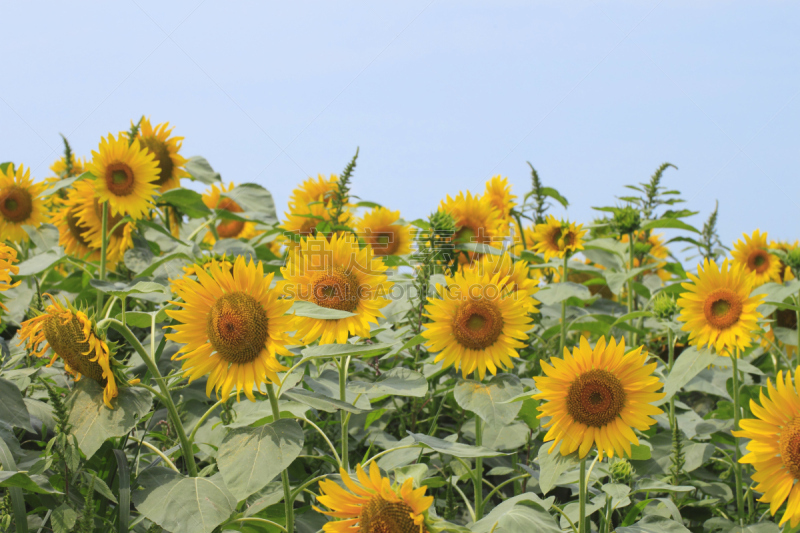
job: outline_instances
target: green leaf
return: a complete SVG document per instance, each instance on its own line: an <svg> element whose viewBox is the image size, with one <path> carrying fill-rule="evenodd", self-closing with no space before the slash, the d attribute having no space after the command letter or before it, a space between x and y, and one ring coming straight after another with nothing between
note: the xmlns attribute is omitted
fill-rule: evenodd
<svg viewBox="0 0 800 533"><path fill-rule="evenodd" d="M427 435L408 432L411 437L416 441L440 453L462 458L493 457L501 456L506 454L480 446L473 446L456 442L452 442Z"/></svg>
<svg viewBox="0 0 800 533"><path fill-rule="evenodd" d="M17 265L19 268L18 276L28 276L40 273L54 265L63 259L65 255L61 247L56 247L31 257L26 260L21 262Z"/></svg>
<svg viewBox="0 0 800 533"><path fill-rule="evenodd" d="M138 511L146 517L171 533L211 533L217 526L230 517L236 507L237 501L227 488L220 474L206 478L182 476L167 468L155 467L143 471L137 479L144 489L133 492L133 501Z"/></svg>
<svg viewBox="0 0 800 533"><path fill-rule="evenodd" d="M491 379L486 383L471 380L458 382L454 390L454 397L459 406L480 416L485 422L498 422L502 424L507 424L512 422L522 407L521 402L503 403L523 393L523 388L520 381L516 376L509 374L499 374Z"/></svg>
<svg viewBox="0 0 800 533"><path fill-rule="evenodd" d="M33 433L29 414L20 391L18 387L12 382L0 377L0 422L3 422L10 426L18 427Z"/></svg>
<svg viewBox="0 0 800 533"><path fill-rule="evenodd" d="M184 167L187 172L189 173L191 178L206 184L211 184L222 181L219 173L214 171L213 169L205 158L201 156L192 156L187 162Z"/></svg>
<svg viewBox="0 0 800 533"><path fill-rule="evenodd" d="M353 392L364 394L368 396L379 396L388 395L414 397L423 397L427 394L428 388L427 381L423 375L412 370L402 367L395 367L381 375L375 382L357 381L352 381L347 385L347 389Z"/></svg>
<svg viewBox="0 0 800 533"><path fill-rule="evenodd" d="M649 221L641 226L643 230L647 230L661 228L681 229L700 234L701 232L692 226L676 218L663 218L660 219Z"/></svg>
<svg viewBox="0 0 800 533"><path fill-rule="evenodd" d="M305 357L324 357L328 356L333 357L351 356L360 357L374 357L382 355L390 351L393 345L389 344L377 344L352 345L354 344L330 344L314 346L303 349L301 353Z"/></svg>
<svg viewBox="0 0 800 533"><path fill-rule="evenodd" d="M616 528L615 533L691 533L691 531L681 524L673 520L657 515L650 515L630 526Z"/></svg>
<svg viewBox="0 0 800 533"><path fill-rule="evenodd" d="M682 352L676 360L672 370L666 380L664 389L665 397L660 401L662 403L667 401L679 391L700 372L713 363L719 357L709 350L705 349L699 350L694 346L690 346Z"/></svg>
<svg viewBox="0 0 800 533"><path fill-rule="evenodd" d="M156 303L162 303L171 298L171 292L167 287L159 283L142 281L129 283L100 280L91 280L90 285L104 293L119 297L128 296ZM140 295L150 295L148 296L138 296Z"/></svg>
<svg viewBox="0 0 800 533"><path fill-rule="evenodd" d="M170 261L181 259L189 263L193 263L194 259L186 254L181 252L177 252L165 256L156 261L144 270L137 274L137 278L150 276L160 266Z"/></svg>
<svg viewBox="0 0 800 533"><path fill-rule="evenodd" d="M538 416L539 412L538 409L539 401L531 398L529 398L522 401L522 406L517 416L531 429L535 430L539 427L540 423Z"/></svg>
<svg viewBox="0 0 800 533"><path fill-rule="evenodd" d="M649 445L631 445L631 455L628 459L635 460L646 460L652 458L652 451Z"/></svg>
<svg viewBox="0 0 800 533"><path fill-rule="evenodd" d="M691 486L677 486L654 480L644 480L638 484L632 494L646 492L659 492L682 493L694 492L695 487Z"/></svg>
<svg viewBox="0 0 800 533"><path fill-rule="evenodd" d="M50 484L47 478L41 475L30 475L24 472L18 472L3 470L0 473L0 487L7 488L18 487L28 492L32 492L42 494L60 494L60 492L54 489Z"/></svg>
<svg viewBox="0 0 800 533"><path fill-rule="evenodd" d="M78 445L87 458L91 458L108 438L126 435L150 410L153 399L149 391L134 387L120 387L118 397L111 402L114 409L108 409L103 402L103 388L94 381L87 377L77 383L67 402L70 413L69 422L73 426L72 433L77 439Z"/></svg>
<svg viewBox="0 0 800 533"><path fill-rule="evenodd" d="M60 190L70 186L75 182L79 180L91 177L93 180L94 176L89 172L85 172L79 176L60 179L56 182L49 188L39 195L40 198L46 197L51 195L55 193Z"/></svg>
<svg viewBox="0 0 800 533"><path fill-rule="evenodd" d="M28 533L27 527L26 508L24 496L21 488L17 487L11 487L7 489L12 501L12 512L16 526L17 533ZM11 471L16 471L17 467L13 456L5 440L0 437L0 465L4 470ZM13 439L13 433L9 437ZM15 446L19 447L18 442Z"/></svg>
<svg viewBox="0 0 800 533"><path fill-rule="evenodd" d="M591 298L591 292L586 286L571 282L563 282L549 285L536 293L535 298L545 305L553 305L561 302L569 298L574 297L578 298L582 300L587 300Z"/></svg>
<svg viewBox="0 0 800 533"><path fill-rule="evenodd" d="M565 208L569 206L567 199L560 194L557 190L551 187L542 187L540 190L544 195L552 198L559 202Z"/></svg>
<svg viewBox="0 0 800 533"><path fill-rule="evenodd" d="M336 320L356 316L355 314L347 311L335 309L331 309L320 306L311 302L299 300L295 300L289 312L301 317L331 320Z"/></svg>
<svg viewBox="0 0 800 533"><path fill-rule="evenodd" d="M213 213L205 204L202 199L202 195L189 189L180 188L167 191L158 198L158 204L167 204L175 207L191 218L201 218L209 216Z"/></svg>
<svg viewBox="0 0 800 533"><path fill-rule="evenodd" d="M473 533L523 533L540 532L561 533L562 530L548 511L552 504L552 499L542 500L533 493L527 493L508 499L497 506L485 517L469 527Z"/></svg>
<svg viewBox="0 0 800 533"><path fill-rule="evenodd" d="M130 507L130 473L126 455L124 451L115 449L114 452L118 468L119 492L119 533L125 533L129 531Z"/></svg>
<svg viewBox="0 0 800 533"><path fill-rule="evenodd" d="M651 270L653 266L645 266L636 268L622 272L603 271L603 275L605 278L609 288L613 294L619 295L626 282L630 279L647 270Z"/></svg>
<svg viewBox="0 0 800 533"><path fill-rule="evenodd" d="M138 225L149 228L165 236L171 240L177 243L182 245L187 246L187 243L177 238L170 232L164 227L149 220L145 219L141 219L137 221Z"/></svg>
<svg viewBox="0 0 800 533"><path fill-rule="evenodd" d="M263 488L293 462L302 451L304 440L303 430L295 420L283 419L255 428L241 428L230 431L219 448L217 459L218 466L226 485L232 494L240 501Z"/></svg>
<svg viewBox="0 0 800 533"><path fill-rule="evenodd" d="M152 324L152 317L155 316L156 320L156 324L165 322L170 319L163 308L157 312L131 311L126 312L125 317L125 323L130 326L142 328L150 328ZM122 321L122 316L121 313L116 315L116 319Z"/></svg>
<svg viewBox="0 0 800 533"><path fill-rule="evenodd" d="M234 201L246 212L259 213L258 220L270 224L275 224L279 223L276 213L275 205L272 195L263 186L253 183L244 183L234 187L233 189L227 192L223 192L222 196L227 197Z"/></svg>
<svg viewBox="0 0 800 533"><path fill-rule="evenodd" d="M334 399L319 393L314 392L298 387L285 391L282 395L313 408L327 412L334 412L342 410L356 414L366 411L358 408L351 404Z"/></svg>
<svg viewBox="0 0 800 533"><path fill-rule="evenodd" d="M70 533L77 522L78 513L65 503L54 509L50 518L54 533Z"/></svg>
<svg viewBox="0 0 800 533"><path fill-rule="evenodd" d="M600 238L598 239L594 239L585 243L583 247L587 250L597 249L598 250L604 250L614 254L626 261L629 253L629 244L610 238Z"/></svg>
<svg viewBox="0 0 800 533"><path fill-rule="evenodd" d="M552 452L548 452L552 443L547 442L541 445L538 452L538 460L540 468L539 481L540 489L545 496L550 490L556 486L556 483L561 474L578 464L577 454L571 454L567 456L561 455L560 450L561 443L556 445Z"/></svg>

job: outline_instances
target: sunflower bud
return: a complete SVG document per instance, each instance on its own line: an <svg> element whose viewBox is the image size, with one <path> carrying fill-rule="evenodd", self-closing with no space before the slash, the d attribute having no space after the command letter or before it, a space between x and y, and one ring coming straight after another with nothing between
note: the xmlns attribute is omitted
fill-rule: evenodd
<svg viewBox="0 0 800 533"><path fill-rule="evenodd" d="M678 306L676 301L670 296L666 294L661 294L654 299L653 310L656 317L663 320L670 320L678 313Z"/></svg>
<svg viewBox="0 0 800 533"><path fill-rule="evenodd" d="M626 484L626 485L630 483L635 472L635 470L631 464L627 459L622 458L615 461L611 464L610 473L614 483Z"/></svg>
<svg viewBox="0 0 800 533"><path fill-rule="evenodd" d="M456 222L452 215L443 211L438 211L430 215L429 221L432 233L433 233L438 237L450 238L455 232L456 228Z"/></svg>
<svg viewBox="0 0 800 533"><path fill-rule="evenodd" d="M627 207L616 209L611 223L612 228L622 235L634 233L640 229L641 225L641 215L639 211L633 207L627 206Z"/></svg>

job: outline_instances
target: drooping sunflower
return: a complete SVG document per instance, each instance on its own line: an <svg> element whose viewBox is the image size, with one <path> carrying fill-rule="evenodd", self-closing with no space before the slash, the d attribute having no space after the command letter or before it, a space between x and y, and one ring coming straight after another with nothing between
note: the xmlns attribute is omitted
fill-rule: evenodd
<svg viewBox="0 0 800 533"><path fill-rule="evenodd" d="M183 345L173 358L181 360L190 382L208 374L206 390L208 396L215 389L219 398L227 399L235 387L237 396L243 392L250 400L255 401L253 390L259 389L263 383L280 383L277 373L288 369L277 360L277 355L292 356L286 345L294 342L286 333L295 330L294 317L286 314L293 302L279 299L279 291L269 289L274 275L264 275L263 263L245 262L244 256L239 256L230 270L216 261L206 268L197 264L194 269L197 281L188 275L171 283L172 289L183 301L174 303L182 309L165 311L179 323L171 327L176 332L166 334L167 338Z"/></svg>
<svg viewBox="0 0 800 533"><path fill-rule="evenodd" d="M78 213L84 206L82 202L91 202L91 209L94 205L93 191L86 191L83 195L76 189L72 189L63 200L59 198L50 214L50 222L59 229L59 244L64 248L64 252L70 256L91 261L97 261L100 257L100 249L92 248L91 242L86 236L87 228L81 224ZM91 188L91 184L82 186L78 183L77 187Z"/></svg>
<svg viewBox="0 0 800 533"><path fill-rule="evenodd" d="M742 266L754 274L754 282L753 287L757 287L771 281L779 281L781 267L779 258L769 253L769 247L767 239L767 233L760 234L759 230L755 230L751 236L744 234L744 241L740 240L736 243L732 254L734 263Z"/></svg>
<svg viewBox="0 0 800 533"><path fill-rule="evenodd" d="M40 196L46 187L41 183L34 183L30 177L30 169L25 169L23 165L18 165L16 172L9 163L4 172L0 171L0 240L16 242L27 242L29 237L23 226L27 225L37 227L46 220L46 211L44 203Z"/></svg>
<svg viewBox="0 0 800 533"><path fill-rule="evenodd" d="M453 199L448 195L446 199L441 201L439 210L452 215L458 229L453 237L453 242L460 244L474 243L487 245L497 248L502 248L503 238L508 234L508 227L504 223L500 213L492 204L488 196L474 196L469 192L465 193L461 192ZM475 252L469 251L465 254L460 254L459 259L462 264L469 263L480 258L482 254Z"/></svg>
<svg viewBox="0 0 800 533"><path fill-rule="evenodd" d="M550 428L543 442L553 441L550 451L560 442L560 453L565 456L577 450L581 459L588 454L592 446L596 445L599 452L608 456L631 456L631 444L639 444L633 428L644 431L657 422L650 417L664 412L652 403L664 397L664 392L656 392L663 387L657 376L652 375L657 363L647 364L648 354L640 347L625 354L624 338L617 342L613 337L606 343L605 336L599 339L593 350L582 335L579 347L574 348L572 354L565 347L563 359L551 358L550 363L541 362L545 376L534 377L539 393L532 398L546 401L539 406L539 418L550 418L542 426Z"/></svg>
<svg viewBox="0 0 800 533"><path fill-rule="evenodd" d="M656 274L662 281L666 281L671 278L671 274L663 268L666 264L666 259L670 253L667 248L663 243L662 234L651 234L647 236L645 231L641 231L636 235L635 254L637 251L637 247L641 246L647 251L642 260L639 256L634 258L634 266L637 267L644 265L653 265L654 269L643 272L643 274ZM622 243L628 243L630 239L628 234L622 234L619 239Z"/></svg>
<svg viewBox="0 0 800 533"><path fill-rule="evenodd" d="M447 286L437 285L438 298L429 297L425 316L431 319L422 335L427 339L426 345L433 352L439 352L434 362L443 361L444 368L454 365L457 371L460 367L464 379L476 370L481 379L485 378L487 368L494 376L498 368L509 369L513 366L512 358L519 357L517 350L523 347L531 321L528 315L530 294L518 287L515 292L510 285L508 277L488 272L482 274L477 270L469 269L458 272L447 280Z"/></svg>
<svg viewBox="0 0 800 533"><path fill-rule="evenodd" d="M73 238L82 244L86 242L89 249L98 250L97 258L102 247L102 208L95 195L94 186L96 182L89 180L82 180L75 183L68 196L68 202L74 207L74 213L67 212L66 220L68 228L59 225L60 237L59 242L65 247ZM123 218L121 214L113 215L109 212L107 223L108 238L106 259L110 269L123 258L126 250L133 248L132 234L136 225L132 222L119 223ZM84 249L76 244L76 257L83 257L78 255ZM63 233L65 229L69 229L70 237Z"/></svg>
<svg viewBox="0 0 800 533"><path fill-rule="evenodd" d="M410 226L399 224L400 212L381 207L376 207L368 212L357 222L356 227L358 234L366 243L370 245L376 256L399 255L405 255L411 253L412 232Z"/></svg>
<svg viewBox="0 0 800 533"><path fill-rule="evenodd" d="M793 244L786 241L772 241L769 245L770 249L780 250L788 254L799 247L800 247L800 242L796 240ZM780 266L779 271L778 282L782 283L796 278L792 272L791 268L782 261L780 261Z"/></svg>
<svg viewBox="0 0 800 533"><path fill-rule="evenodd" d="M502 284L501 288L510 290L514 292L521 290L531 297L522 299L524 304L530 313L538 313L536 306L540 303L532 297L539 289L539 280L540 276L538 270L529 270L527 261L518 261L514 262L509 254L505 253L501 255L484 254L480 261L466 268L476 271L480 275L498 276Z"/></svg>
<svg viewBox="0 0 800 533"><path fill-rule="evenodd" d="M142 147L154 156L160 172L155 184L162 193L172 189L180 187L180 178L189 177L189 173L183 168L187 161L179 152L184 138L176 136L171 137L172 129L168 122L159 124L153 127L148 117L143 117L139 126L138 139Z"/></svg>
<svg viewBox="0 0 800 533"><path fill-rule="evenodd" d="M207 191L202 195L202 199L206 206L211 209L215 209L227 211L231 213L242 213L244 210L239 204L230 198L226 197L222 197L222 194L230 191L235 187L232 182L227 186L221 184L219 188L213 183L211 189ZM254 223L237 220L227 220L223 219L216 227L217 234L220 239L232 238L233 239L250 239L258 233ZM212 244L217 242L213 234L210 230L204 238L205 242Z"/></svg>
<svg viewBox="0 0 800 533"><path fill-rule="evenodd" d="M755 469L752 479L758 483L754 489L764 494L758 501L770 504L770 512L774 516L782 504L788 499L787 507L780 521L781 526L788 521L793 529L800 521L800 449L800 395L796 383L796 378L800 368L796 367L794 382L790 372L779 371L776 378L777 389L768 377L767 386L768 396L764 394L764 386L760 392L760 406L751 398L750 407L756 419L745 419L740 421L741 431L733 431L734 436L752 439L747 445L748 454L739 459L739 463L752 464Z"/></svg>
<svg viewBox="0 0 800 533"><path fill-rule="evenodd" d="M112 360L107 342L98 335L93 321L83 312L71 306L68 302L63 304L47 293L52 303L46 308L44 313L22 323L19 335L22 343L27 341L26 347L37 357L44 357L49 347L54 352L49 367L60 357L64 362L65 370L74 376L76 381L86 375L104 388L103 400L107 407L114 409L110 401L118 395L118 389L112 366Z"/></svg>
<svg viewBox="0 0 800 533"><path fill-rule="evenodd" d="M536 225L532 238L534 245L534 250L538 253L543 253L545 261L549 261L554 257L563 258L567 252L571 254L583 249L583 237L587 231L582 229L582 225L577 225L573 223L559 221L554 216L549 215L545 223Z"/></svg>
<svg viewBox="0 0 800 533"><path fill-rule="evenodd" d="M93 159L87 169L97 178L94 182L96 196L100 202L109 202L109 214L114 215L129 215L132 219L137 220L144 217L149 209L154 206L154 197L157 192L157 182L160 171L158 162L149 150L141 146L139 139L134 139L130 144L125 132L115 137L111 134L101 140L98 151L92 151Z"/></svg>
<svg viewBox="0 0 800 533"><path fill-rule="evenodd" d="M323 525L323 531L329 533L429 533L426 523L428 511L434 500L433 496L425 496L427 485L414 490L412 478L406 479L402 486L392 486L389 479L382 477L376 462L371 462L369 476L359 463L356 468L357 481L353 480L347 471L340 469L341 476L346 488L331 480L324 480L319 482L320 496L316 499L329 510L323 510L315 506L316 511L341 520L329 521Z"/></svg>
<svg viewBox="0 0 800 533"><path fill-rule="evenodd" d="M714 261L705 260L702 266L698 265L698 274L687 273L692 283L682 283L682 287L686 289L677 302L682 311L677 320L686 322L681 330L690 332L689 343L701 347L706 345L713 346L719 354L728 356L733 349L741 350L751 345L752 332L758 329L757 322L761 315L756 309L765 295L750 295L754 280L753 275L740 264L730 264L726 258L720 269Z"/></svg>
<svg viewBox="0 0 800 533"><path fill-rule="evenodd" d="M351 335L369 337L370 324L377 324L377 318L383 316L380 310L388 304L392 285L384 274L386 267L381 259L376 256L369 245L361 249L354 235L349 233L341 235L333 234L329 241L323 236L308 237L290 249L286 266L280 269L285 280L279 285L285 297L298 300L311 302L322 307L349 312L355 315L337 319L321 319L306 317L297 317L297 335L305 345L319 339L321 344L339 343L344 344Z"/></svg>
<svg viewBox="0 0 800 533"><path fill-rule="evenodd" d="M497 175L490 179L486 184L486 189L484 194L501 215L506 222L510 221L510 212L517 204L513 201L518 197L511 192L511 187L508 183L508 178Z"/></svg>
<svg viewBox="0 0 800 533"><path fill-rule="evenodd" d="M5 291L18 285L21 282L12 283L10 275L16 275L19 271L19 267L13 264L17 261L17 251L13 248L8 246L0 241L0 292ZM0 301L0 309L7 311L9 310Z"/></svg>

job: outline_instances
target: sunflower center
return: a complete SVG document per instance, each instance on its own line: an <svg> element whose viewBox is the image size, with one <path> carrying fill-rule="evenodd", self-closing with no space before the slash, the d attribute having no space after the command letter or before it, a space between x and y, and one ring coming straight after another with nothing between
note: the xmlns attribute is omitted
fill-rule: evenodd
<svg viewBox="0 0 800 533"><path fill-rule="evenodd" d="M783 464L789 472L795 479L800 480L800 418L795 418L786 426L781 429L779 440L780 456Z"/></svg>
<svg viewBox="0 0 800 533"><path fill-rule="evenodd" d="M394 231L390 228L383 228L377 231L372 232L365 236L365 241L370 244L376 256L392 255L396 252L399 246L399 240Z"/></svg>
<svg viewBox="0 0 800 533"><path fill-rule="evenodd" d="M90 345L85 338L81 321L74 314L70 313L70 317L49 315L44 322L43 327L45 338L52 350L68 364L71 369L89 377L105 387L106 380L103 376L103 368L96 362L89 361L92 356L85 353L90 351Z"/></svg>
<svg viewBox="0 0 800 533"><path fill-rule="evenodd" d="M268 317L262 305L253 297L243 292L232 292L224 295L215 302L208 315L206 329L209 340L222 359L230 363L248 363L254 361L264 349L268 336Z"/></svg>
<svg viewBox="0 0 800 533"><path fill-rule="evenodd" d="M71 208L67 213L66 217L66 222L71 235L82 245L88 247L90 243L84 238L83 234L85 230L82 231L78 224L79 220L76 212L78 208Z"/></svg>
<svg viewBox="0 0 800 533"><path fill-rule="evenodd" d="M719 329L725 329L730 327L738 321L742 311L742 301L738 294L731 290L726 288L722 288L714 291L707 296L704 306L704 313L707 320L711 325Z"/></svg>
<svg viewBox="0 0 800 533"><path fill-rule="evenodd" d="M477 350L483 350L493 345L497 340L502 332L504 323L501 311L493 301L479 299L466 302L457 310L453 324L452 332L455 339L464 347Z"/></svg>
<svg viewBox="0 0 800 533"><path fill-rule="evenodd" d="M373 497L369 502L363 505L359 517L358 533L419 533L423 530L420 525L415 523L412 517L413 509L407 504L401 501L394 502L388 501L380 497Z"/></svg>
<svg viewBox="0 0 800 533"><path fill-rule="evenodd" d="M124 237L124 232L125 224L116 225L122 220L123 216L119 213L115 215L112 215L110 209L107 214L108 218L107 223L107 231L112 232L111 235L120 238ZM94 203L95 211L100 225L102 222L102 206L95 198Z"/></svg>
<svg viewBox="0 0 800 533"><path fill-rule="evenodd" d="M795 311L786 309L778 309L775 313L775 326L780 327L791 329L795 329L798 327L797 320L797 315Z"/></svg>
<svg viewBox="0 0 800 533"><path fill-rule="evenodd" d="M154 155L160 169L160 175L154 183L159 186L161 186L172 178L174 170L174 165L167 144L155 137L140 138L140 143L150 151Z"/></svg>
<svg viewBox="0 0 800 533"><path fill-rule="evenodd" d="M236 220L225 220L217 226L217 232L220 238L236 238L241 234L245 226L245 222ZM225 210L234 213L238 213L243 212L243 209L234 201L228 198L222 198L217 205L217 209Z"/></svg>
<svg viewBox="0 0 800 533"><path fill-rule="evenodd" d="M30 192L18 186L12 186L0 192L0 214L7 220L17 223L27 220L31 215L33 208L32 198Z"/></svg>
<svg viewBox="0 0 800 533"><path fill-rule="evenodd" d="M747 260L748 269L757 273L760 274L768 270L770 266L770 259L769 254L766 250L758 249L750 253Z"/></svg>
<svg viewBox="0 0 800 533"><path fill-rule="evenodd" d="M332 271L319 274L313 282L311 300L318 305L323 307L351 312L355 311L359 301L358 284L356 277L351 273L346 272L344 268L340 267L336 267Z"/></svg>
<svg viewBox="0 0 800 533"><path fill-rule="evenodd" d="M108 165L106 172L105 181L110 192L116 196L128 196L134 191L135 185L135 178L132 170L126 163L118 162Z"/></svg>
<svg viewBox="0 0 800 533"><path fill-rule="evenodd" d="M589 426L598 428L606 426L618 417L625 405L626 393L620 380L609 371L601 369L593 369L582 374L571 384L567 394L567 411L575 421Z"/></svg>

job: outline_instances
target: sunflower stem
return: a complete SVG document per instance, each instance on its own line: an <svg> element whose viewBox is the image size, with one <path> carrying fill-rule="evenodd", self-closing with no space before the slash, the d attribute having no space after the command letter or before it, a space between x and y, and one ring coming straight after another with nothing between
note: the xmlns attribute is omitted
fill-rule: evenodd
<svg viewBox="0 0 800 533"><path fill-rule="evenodd" d="M580 460L579 472L580 470L579 489L579 533L588 533L589 531L586 527L586 493L587 489L586 476L586 457Z"/></svg>
<svg viewBox="0 0 800 533"><path fill-rule="evenodd" d="M102 205L101 224L101 251L99 277L100 281L104 281L106 274L106 258L108 242L108 237L107 233L108 225L108 202L104 202ZM103 292L97 289L96 302L96 310L99 312L103 304Z"/></svg>
<svg viewBox="0 0 800 533"><path fill-rule="evenodd" d="M797 339L796 349L796 353L795 354L797 359L796 364L800 367L800 309L796 309L796 314ZM800 291L796 298L796 305L800 308ZM787 349L788 352L788 346Z"/></svg>
<svg viewBox="0 0 800 533"><path fill-rule="evenodd" d="M674 363L674 343L672 330L668 327L667 330L668 356L668 371L671 375ZM669 401L669 417L670 427L673 428L675 417L675 400L673 395Z"/></svg>
<svg viewBox="0 0 800 533"><path fill-rule="evenodd" d="M560 347L559 353L563 354L566 344L566 335L567 331L566 316L566 298L561 303L561 324ZM562 276L561 283L567 283L568 267L568 262L569 256L568 252L565 252L562 270Z"/></svg>
<svg viewBox="0 0 800 533"><path fill-rule="evenodd" d="M294 529L294 524L293 505L294 501L289 481L288 472L285 468L281 473L285 504L286 528L287 533L293 533ZM267 383L267 389L273 415L273 422L280 420L280 410L277 397L274 390L272 383Z"/></svg>
<svg viewBox="0 0 800 533"><path fill-rule="evenodd" d="M483 512L484 504L482 487L483 483L483 458L478 456L475 460L475 469L473 475L475 504L474 509L476 522L483 518ZM483 429L481 418L475 414L475 424L476 446L482 446Z"/></svg>
<svg viewBox="0 0 800 533"><path fill-rule="evenodd" d="M342 466L345 471L349 471L349 434L348 427L349 419L344 411L340 409L341 435L341 456ZM346 387L348 370L350 358L343 356L339 362L339 384L340 400L346 403Z"/></svg>
<svg viewBox="0 0 800 533"><path fill-rule="evenodd" d="M627 283L627 298L628 312L630 313L634 312L633 282L633 278L629 276ZM629 271L632 271L635 267L634 263L635 259L634 249L634 234L629 232ZM629 332L630 347L634 347L636 343L636 332Z"/></svg>
<svg viewBox="0 0 800 533"><path fill-rule="evenodd" d="M739 437L734 436L734 453L733 464L734 468L737 512L740 525L744 526L744 506L742 488L742 470L739 461ZM731 354L733 379L734 426L734 431L739 431L740 409L738 359L739 353L738 350Z"/></svg>

